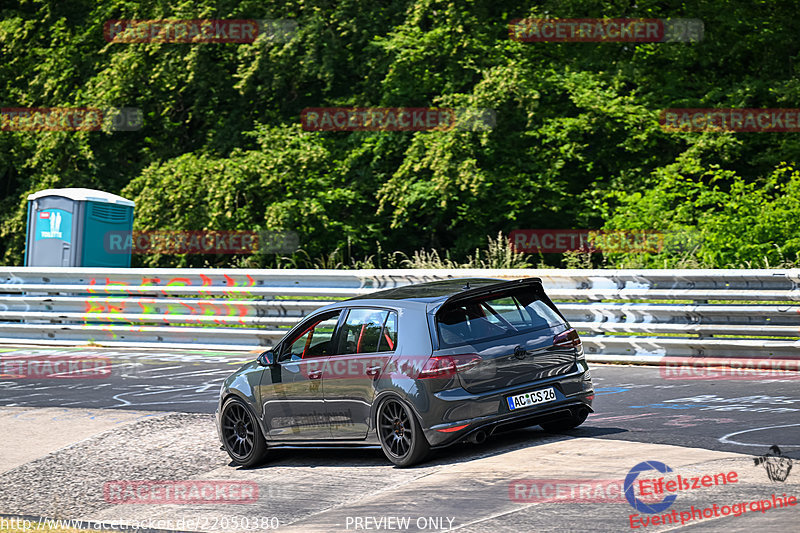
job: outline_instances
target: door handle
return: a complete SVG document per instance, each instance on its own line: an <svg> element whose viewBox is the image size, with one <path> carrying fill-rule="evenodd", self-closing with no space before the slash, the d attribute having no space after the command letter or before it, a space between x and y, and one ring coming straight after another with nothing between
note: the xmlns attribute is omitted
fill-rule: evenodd
<svg viewBox="0 0 800 533"><path fill-rule="evenodd" d="M308 374L308 378L313 380L320 379L322 375L322 371L310 371Z"/></svg>
<svg viewBox="0 0 800 533"><path fill-rule="evenodd" d="M371 376L375 376L379 373L382 368L382 366L372 366L374 367L370 367L366 370L366 374Z"/></svg>

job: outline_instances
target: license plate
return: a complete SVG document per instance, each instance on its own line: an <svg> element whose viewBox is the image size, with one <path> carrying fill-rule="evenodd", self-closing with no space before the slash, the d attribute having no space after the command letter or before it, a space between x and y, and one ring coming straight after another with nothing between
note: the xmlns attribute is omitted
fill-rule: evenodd
<svg viewBox="0 0 800 533"><path fill-rule="evenodd" d="M556 396L554 388L549 388L525 393L513 396L507 397L507 400L510 410L527 407L556 400Z"/></svg>

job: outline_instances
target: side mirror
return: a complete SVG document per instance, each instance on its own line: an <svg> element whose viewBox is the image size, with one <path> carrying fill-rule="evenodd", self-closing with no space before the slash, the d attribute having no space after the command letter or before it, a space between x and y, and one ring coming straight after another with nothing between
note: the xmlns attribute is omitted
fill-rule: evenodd
<svg viewBox="0 0 800 533"><path fill-rule="evenodd" d="M257 362L260 366L267 367L273 366L275 363L275 355L272 350L268 350L258 355Z"/></svg>

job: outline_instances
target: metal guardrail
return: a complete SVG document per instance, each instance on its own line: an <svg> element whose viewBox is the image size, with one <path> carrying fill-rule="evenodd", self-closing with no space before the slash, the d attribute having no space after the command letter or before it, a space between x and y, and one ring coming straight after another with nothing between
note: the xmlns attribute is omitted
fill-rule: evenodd
<svg viewBox="0 0 800 533"><path fill-rule="evenodd" d="M800 358L800 270L557 270L553 269L477 270L365 270L349 271L311 270L130 269L0 267L0 343L65 345L144 346L175 348L254 350L271 345L303 316L331 301L407 284L451 278L480 277L511 279L533 276L542 278L545 288L574 327L580 331L588 356L630 357L683 356Z"/></svg>

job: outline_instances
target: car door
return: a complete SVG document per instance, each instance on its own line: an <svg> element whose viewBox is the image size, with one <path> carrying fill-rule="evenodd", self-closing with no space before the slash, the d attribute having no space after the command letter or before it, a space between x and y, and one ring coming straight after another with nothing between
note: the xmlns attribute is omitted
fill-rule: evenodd
<svg viewBox="0 0 800 533"><path fill-rule="evenodd" d="M327 440L331 438L330 423L324 402L322 377L325 362L331 353L335 353L337 328L342 310L335 310L307 319L295 331L276 348L275 358L276 364L266 369L262 377L261 393L264 422L270 437L277 440Z"/></svg>
<svg viewBox="0 0 800 533"><path fill-rule="evenodd" d="M391 310L374 308L350 308L342 321L338 338L338 352L327 359L323 372L324 396L333 438L346 440L365 439L369 429L371 408L376 392L375 383L393 355L397 341L397 313Z"/></svg>

